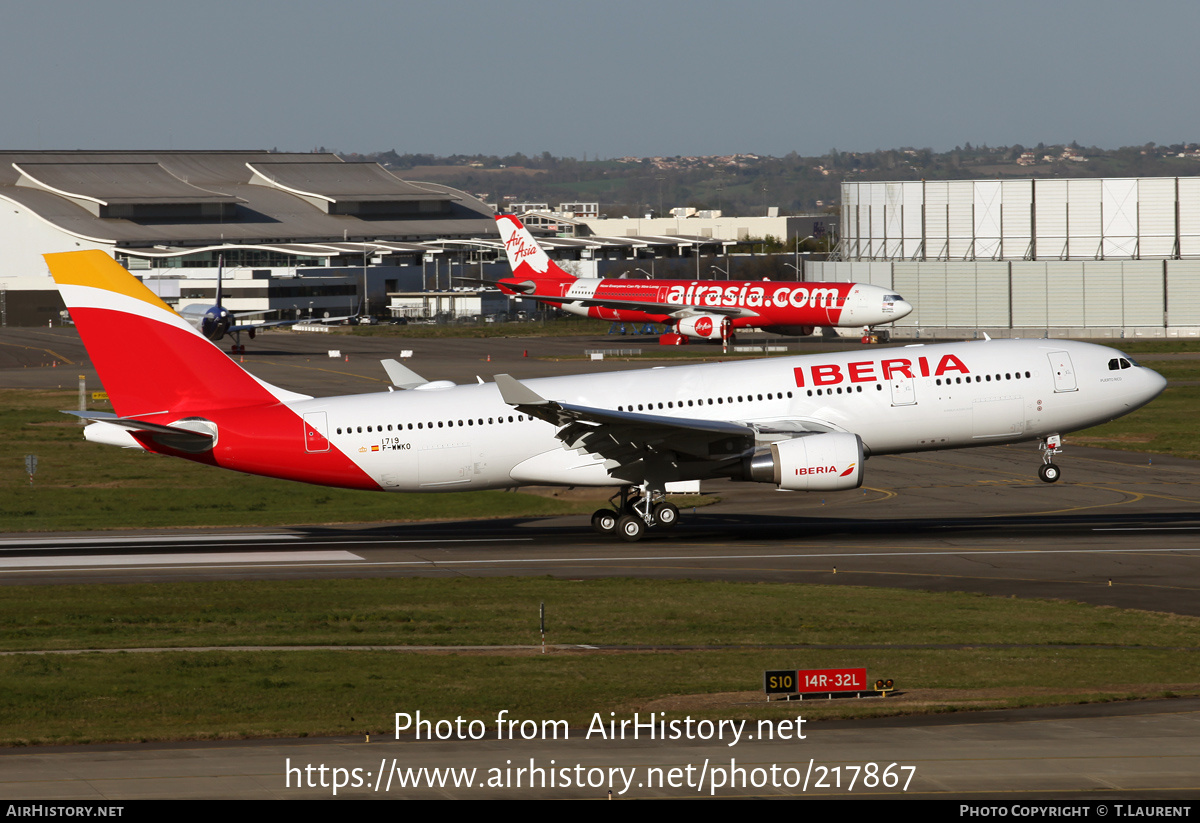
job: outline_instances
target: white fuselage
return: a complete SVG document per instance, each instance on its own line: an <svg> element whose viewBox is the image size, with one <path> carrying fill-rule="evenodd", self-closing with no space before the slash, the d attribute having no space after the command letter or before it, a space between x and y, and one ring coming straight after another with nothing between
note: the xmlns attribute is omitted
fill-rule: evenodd
<svg viewBox="0 0 1200 823"><path fill-rule="evenodd" d="M1071 341L997 340L895 348L527 380L522 383L546 400L655 416L795 427L804 431L843 431L860 435L867 454L875 455L1027 441L1091 426L1116 418L1150 401L1162 391L1166 381L1111 348ZM503 401L495 383L458 386L431 386L405 391L289 402L298 415L325 422L328 440L387 491L447 491L512 487L531 484L615 485L600 457L566 448L555 436L558 427L517 411Z"/></svg>

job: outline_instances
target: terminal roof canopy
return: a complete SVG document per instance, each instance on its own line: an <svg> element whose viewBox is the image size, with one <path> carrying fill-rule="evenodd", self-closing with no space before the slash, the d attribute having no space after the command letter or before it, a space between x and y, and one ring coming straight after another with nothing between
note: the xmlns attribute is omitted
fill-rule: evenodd
<svg viewBox="0 0 1200 823"><path fill-rule="evenodd" d="M64 197L90 210L96 217L163 217L171 215L201 217L208 213L233 216L233 206L240 201L232 195L206 190L185 182L156 162L100 162L68 163L46 162L13 162L12 167L21 174L14 185L47 191Z"/></svg>
<svg viewBox="0 0 1200 823"><path fill-rule="evenodd" d="M11 202L74 238L127 248L191 248L233 244L265 244L351 242L418 242L441 238L495 237L493 210L476 198L458 190L434 184L415 184L402 180L375 163L346 163L333 154L291 154L262 151L54 152L0 152L0 201Z"/></svg>
<svg viewBox="0 0 1200 823"><path fill-rule="evenodd" d="M367 212L380 213L391 203L393 213L419 212L430 213L447 211L450 203L462 199L444 189L440 190L403 181L375 163L287 163L255 162L245 164L254 174L251 183L274 187L299 196L330 213L350 214Z"/></svg>

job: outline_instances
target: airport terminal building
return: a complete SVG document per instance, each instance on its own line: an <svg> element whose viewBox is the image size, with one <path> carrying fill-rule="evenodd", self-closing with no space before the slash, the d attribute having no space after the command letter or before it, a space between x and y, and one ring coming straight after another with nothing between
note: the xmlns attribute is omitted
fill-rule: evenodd
<svg viewBox="0 0 1200 823"><path fill-rule="evenodd" d="M435 238L451 242L493 233L492 210L468 194L442 186L406 183L375 164L345 163L333 154L290 154L259 151L181 152L0 152L0 199L6 207L0 222L0 320L15 325L56 319L62 306L48 276L42 253L99 249L113 256L171 303L214 302L217 266L224 263L226 305L233 310L277 309L298 316L349 313L358 305L365 278L370 296L381 301L386 290L424 288L423 275L445 248L424 245Z"/></svg>
<svg viewBox="0 0 1200 823"><path fill-rule="evenodd" d="M985 331L993 337L1081 337L1096 338L1200 336L1200 178L1136 178L1040 179L842 183L841 239L835 261L809 263L807 279L869 282L893 288L915 306L913 313L895 324L894 337L970 337Z"/></svg>
<svg viewBox="0 0 1200 823"><path fill-rule="evenodd" d="M335 316L357 312L386 315L388 295L453 291L463 286L457 277L494 280L509 273L495 227L493 209L470 194L442 185L404 181L376 163L349 163L332 154L237 151L206 152L53 151L0 153L0 325L27 325L58 321L63 306L42 258L43 253L98 249L110 254L172 305L215 302L217 269L222 265L224 304L233 311L278 311L283 318ZM588 273L604 260L716 252L722 245L711 237L625 237L545 238L552 255ZM412 305L403 305L397 312L411 316Z"/></svg>

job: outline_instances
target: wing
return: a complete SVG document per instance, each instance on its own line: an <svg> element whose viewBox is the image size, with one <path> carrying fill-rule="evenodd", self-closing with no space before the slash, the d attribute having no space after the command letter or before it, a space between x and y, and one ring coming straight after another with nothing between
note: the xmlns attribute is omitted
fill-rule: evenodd
<svg viewBox="0 0 1200 823"><path fill-rule="evenodd" d="M568 303L584 307L599 307L613 309L639 311L650 314L660 314L677 318L681 318L699 314L720 315L731 317L757 317L758 313L750 309L738 307L706 306L699 305L660 303L599 297L578 298L532 293L522 293L509 296L561 304Z"/></svg>
<svg viewBox="0 0 1200 823"><path fill-rule="evenodd" d="M614 478L631 483L666 482L721 476L766 442L832 431L833 427L807 421L781 421L768 424L675 417L595 408L545 399L508 374L499 374L494 377L504 402L520 411L560 427L557 437L567 449L590 453L603 458L609 472Z"/></svg>

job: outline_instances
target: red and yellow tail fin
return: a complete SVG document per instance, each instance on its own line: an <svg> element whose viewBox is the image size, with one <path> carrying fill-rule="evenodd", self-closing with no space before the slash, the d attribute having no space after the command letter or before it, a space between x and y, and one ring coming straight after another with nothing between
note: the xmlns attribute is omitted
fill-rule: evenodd
<svg viewBox="0 0 1200 823"><path fill-rule="evenodd" d="M215 409L266 404L304 397L272 387L247 373L102 250L47 254L44 256L116 412L126 418L169 412L178 415Z"/></svg>

